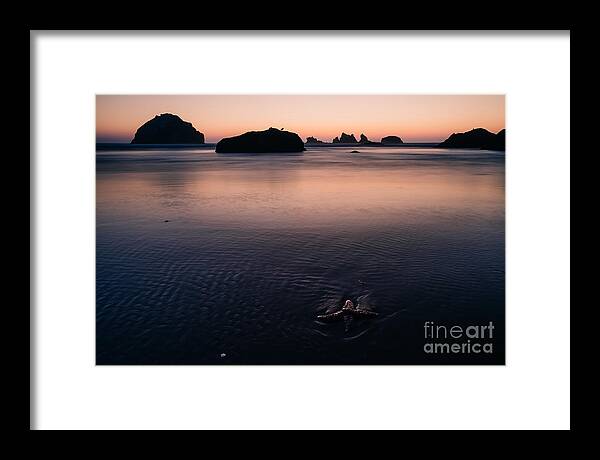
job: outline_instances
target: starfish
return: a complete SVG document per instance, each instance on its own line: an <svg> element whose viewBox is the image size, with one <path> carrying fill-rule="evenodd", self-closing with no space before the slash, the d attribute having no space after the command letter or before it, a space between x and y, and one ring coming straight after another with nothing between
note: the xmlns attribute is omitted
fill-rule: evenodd
<svg viewBox="0 0 600 460"><path fill-rule="evenodd" d="M351 300L347 300L341 309L330 314L318 315L317 319L329 322L341 320L343 319L346 324L346 330L348 330L350 323L353 318L360 317L364 318L375 317L378 315L377 313L366 309L356 307Z"/></svg>

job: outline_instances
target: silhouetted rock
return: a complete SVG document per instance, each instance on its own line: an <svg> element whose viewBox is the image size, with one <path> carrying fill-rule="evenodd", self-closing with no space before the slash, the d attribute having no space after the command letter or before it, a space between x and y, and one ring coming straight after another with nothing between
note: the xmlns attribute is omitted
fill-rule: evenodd
<svg viewBox="0 0 600 460"><path fill-rule="evenodd" d="M485 129L481 128L475 128L475 129L462 133L455 133L443 142L438 145L438 147L451 148L472 148L502 150L504 149L504 129L497 134L492 133Z"/></svg>
<svg viewBox="0 0 600 460"><path fill-rule="evenodd" d="M381 144L386 145L403 144L403 140L400 137L391 135L392 136L386 136L381 139Z"/></svg>
<svg viewBox="0 0 600 460"><path fill-rule="evenodd" d="M238 136L223 139L218 142L215 150L219 153L275 153L300 152L304 151L304 144L299 136L295 133L285 131L273 128L262 131L251 131Z"/></svg>
<svg viewBox="0 0 600 460"><path fill-rule="evenodd" d="M340 137L340 143L357 143L357 141L353 133L349 135L345 133L342 133Z"/></svg>
<svg viewBox="0 0 600 460"><path fill-rule="evenodd" d="M309 136L308 138L307 136L306 144L323 144L324 142L314 137Z"/></svg>
<svg viewBox="0 0 600 460"><path fill-rule="evenodd" d="M336 136L332 141L332 143L340 143L340 139Z"/></svg>
<svg viewBox="0 0 600 460"><path fill-rule="evenodd" d="M196 130L191 123L184 121L176 115L166 113L157 116L142 125L136 132L131 144L204 144L204 134Z"/></svg>
<svg viewBox="0 0 600 460"><path fill-rule="evenodd" d="M349 134L344 133L343 132L339 138L338 137L334 138L332 142L335 143L342 143L347 144L354 143L358 143L358 142L353 134L347 135Z"/></svg>
<svg viewBox="0 0 600 460"><path fill-rule="evenodd" d="M362 134L361 133L359 142L360 144L369 145L380 145L379 143L375 142L369 140L366 135Z"/></svg>
<svg viewBox="0 0 600 460"><path fill-rule="evenodd" d="M503 129L497 133L494 137L492 141L482 146L483 149L504 151L505 149L505 129Z"/></svg>

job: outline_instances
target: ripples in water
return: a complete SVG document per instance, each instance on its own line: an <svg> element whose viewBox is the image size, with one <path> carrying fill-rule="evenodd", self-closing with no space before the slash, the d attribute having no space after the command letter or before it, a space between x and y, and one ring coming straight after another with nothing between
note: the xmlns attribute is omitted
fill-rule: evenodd
<svg viewBox="0 0 600 460"><path fill-rule="evenodd" d="M359 155L337 149L317 148L300 155L220 156L209 150L97 152L97 363L104 364L425 364L433 361L423 354L423 321L476 322L494 320L500 331L504 323L504 154L478 151L447 151L436 149L362 149ZM315 317L339 309L347 299L378 313L378 317L324 324ZM494 360L503 361L503 342Z"/></svg>

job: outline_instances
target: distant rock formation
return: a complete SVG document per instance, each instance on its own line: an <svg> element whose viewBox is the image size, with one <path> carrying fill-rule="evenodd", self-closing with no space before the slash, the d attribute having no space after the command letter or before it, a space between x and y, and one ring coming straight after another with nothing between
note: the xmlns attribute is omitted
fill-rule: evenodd
<svg viewBox="0 0 600 460"><path fill-rule="evenodd" d="M362 134L361 133L359 142L360 144L369 145L379 145L379 143L375 142L369 140L366 135Z"/></svg>
<svg viewBox="0 0 600 460"><path fill-rule="evenodd" d="M505 129L501 130L499 133L495 134L483 128L476 128L467 132L461 133L455 133L443 142L438 145L438 147L449 148L473 148L499 150L505 150Z"/></svg>
<svg viewBox="0 0 600 460"><path fill-rule="evenodd" d="M191 123L183 121L179 116L167 113L156 116L141 126L137 130L131 144L201 144L205 143L204 134L196 130Z"/></svg>
<svg viewBox="0 0 600 460"><path fill-rule="evenodd" d="M334 138L332 142L335 143L344 143L342 144L358 143L353 133L349 135L343 132L339 138L338 137Z"/></svg>
<svg viewBox="0 0 600 460"><path fill-rule="evenodd" d="M403 144L403 140L398 136L390 135L391 136L386 136L381 139L381 144L386 145Z"/></svg>
<svg viewBox="0 0 600 460"><path fill-rule="evenodd" d="M339 137L336 136L332 141L332 143L340 143L340 141Z"/></svg>
<svg viewBox="0 0 600 460"><path fill-rule="evenodd" d="M324 142L314 137L309 136L308 138L307 136L306 144L323 144Z"/></svg>
<svg viewBox="0 0 600 460"><path fill-rule="evenodd" d="M353 133L349 135L345 133L342 133L340 137L340 142L343 143L357 143L357 141Z"/></svg>
<svg viewBox="0 0 600 460"><path fill-rule="evenodd" d="M505 151L505 129L503 129L496 134L491 142L481 147L484 149L493 150Z"/></svg>
<svg viewBox="0 0 600 460"><path fill-rule="evenodd" d="M279 153L300 152L304 151L304 144L299 136L295 133L272 128L262 131L251 131L238 136L223 139L218 142L215 149L217 153Z"/></svg>

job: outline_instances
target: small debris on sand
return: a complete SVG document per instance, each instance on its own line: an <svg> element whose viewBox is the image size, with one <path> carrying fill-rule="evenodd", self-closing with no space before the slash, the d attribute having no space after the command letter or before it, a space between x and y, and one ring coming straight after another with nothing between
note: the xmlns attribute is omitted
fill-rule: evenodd
<svg viewBox="0 0 600 460"><path fill-rule="evenodd" d="M379 315L376 312L355 306L353 302L348 299L343 306L338 310L332 313L325 314L317 316L317 319L322 320L330 321L342 319L345 317L375 317Z"/></svg>
<svg viewBox="0 0 600 460"><path fill-rule="evenodd" d="M221 358L225 358L227 356L226 353L221 353L220 356Z"/></svg>

